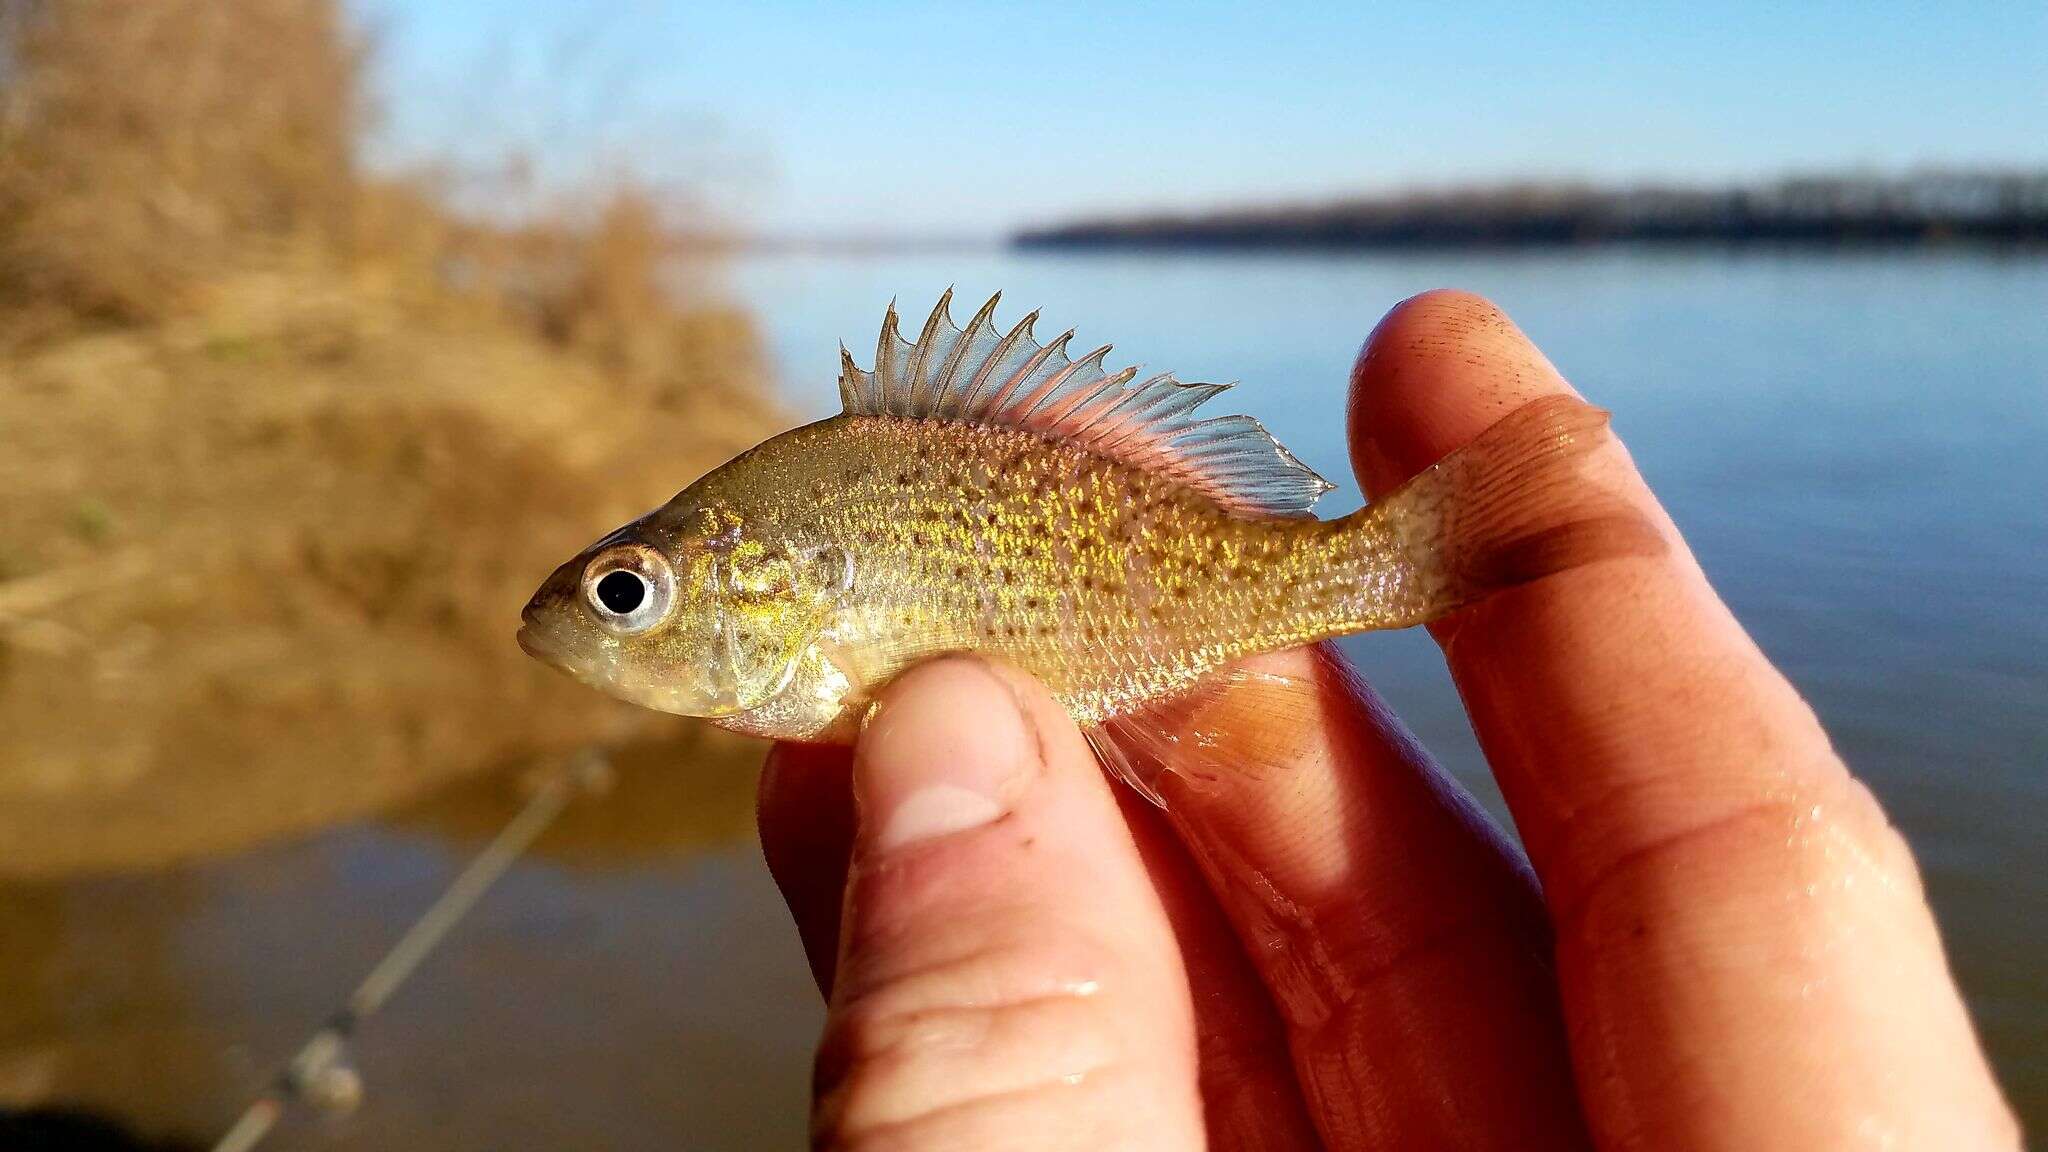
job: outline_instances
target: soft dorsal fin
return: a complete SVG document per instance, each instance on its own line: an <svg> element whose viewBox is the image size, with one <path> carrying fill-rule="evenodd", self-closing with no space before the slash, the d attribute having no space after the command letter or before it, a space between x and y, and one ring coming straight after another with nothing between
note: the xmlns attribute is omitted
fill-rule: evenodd
<svg viewBox="0 0 2048 1152"><path fill-rule="evenodd" d="M1002 335L991 319L1000 295L991 298L961 330L950 318L951 289L942 296L914 342L902 338L893 301L884 320L872 373L860 370L842 344L841 388L846 413L1006 426L1037 432L1175 479L1238 512L1279 516L1305 516L1319 497L1333 487L1284 448L1255 420L1242 414L1198 419L1193 410L1229 385L1183 384L1167 373L1138 380L1135 366L1112 373L1102 367L1111 346L1104 345L1073 361L1066 353L1072 330L1043 345L1032 334L1036 311Z"/></svg>

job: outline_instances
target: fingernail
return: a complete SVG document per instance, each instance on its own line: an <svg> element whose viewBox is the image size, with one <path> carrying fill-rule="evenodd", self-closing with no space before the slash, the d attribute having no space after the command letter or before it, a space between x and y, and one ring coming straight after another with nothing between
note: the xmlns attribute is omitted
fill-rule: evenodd
<svg viewBox="0 0 2048 1152"><path fill-rule="evenodd" d="M956 656L914 668L886 690L861 739L855 760L854 787L860 815L860 835L872 851L882 852L991 823L1003 816L1037 770L1036 745L1012 689L981 661Z"/></svg>

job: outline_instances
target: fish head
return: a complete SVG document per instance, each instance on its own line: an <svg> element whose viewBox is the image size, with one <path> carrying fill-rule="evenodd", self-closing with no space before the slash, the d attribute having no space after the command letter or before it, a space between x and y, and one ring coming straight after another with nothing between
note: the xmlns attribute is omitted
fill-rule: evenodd
<svg viewBox="0 0 2048 1152"><path fill-rule="evenodd" d="M765 526L751 526L746 515L722 504L691 501L687 492L669 506L618 529L558 568L543 583L524 610L519 642L528 653L609 694L660 711L716 720L761 709L791 684L800 663L830 625L852 587L852 558L835 544L805 544Z"/></svg>

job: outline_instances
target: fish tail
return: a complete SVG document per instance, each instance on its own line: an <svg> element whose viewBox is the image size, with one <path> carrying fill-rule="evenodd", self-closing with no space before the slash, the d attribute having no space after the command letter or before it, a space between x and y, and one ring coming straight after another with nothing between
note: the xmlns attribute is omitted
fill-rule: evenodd
<svg viewBox="0 0 2048 1152"><path fill-rule="evenodd" d="M1570 395L1533 400L1499 420L1476 438L1349 519L1367 546L1352 552L1379 578L1362 580L1359 594L1374 600L1352 606L1360 624L1369 627L1403 627L1430 622L1497 591L1600 560L1627 555L1653 555L1665 549L1664 537L1643 513L1581 473L1586 457L1611 439L1610 413Z"/></svg>
<svg viewBox="0 0 2048 1152"><path fill-rule="evenodd" d="M1337 521L1277 521L1294 545L1277 551L1284 578L1263 610L1232 619L1218 649L1233 658L1361 630L1408 627L1433 621L1494 592L1607 558L1658 554L1669 546L1657 526L1638 508L1582 473L1588 457L1611 439L1608 413L1570 395L1535 400L1508 414L1467 444L1364 509ZM1085 730L1106 769L1157 805L1167 806L1175 788L1226 795L1232 778L1268 778L1289 771L1302 760L1301 733L1322 731L1334 681L1346 675L1342 660L1320 648L1311 675L1275 674L1268 667L1226 663L1182 691L1108 717Z"/></svg>

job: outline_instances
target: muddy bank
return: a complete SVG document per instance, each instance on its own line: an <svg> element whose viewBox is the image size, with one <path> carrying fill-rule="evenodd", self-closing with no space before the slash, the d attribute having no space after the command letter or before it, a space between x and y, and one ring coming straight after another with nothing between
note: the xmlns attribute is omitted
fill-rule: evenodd
<svg viewBox="0 0 2048 1152"><path fill-rule="evenodd" d="M480 311L352 279L274 273L217 286L200 314L159 328L72 336L0 359L0 658L0 877L144 867L238 848L391 807L469 773L548 758L589 741L673 745L699 760L751 761L757 749L611 703L527 659L510 640L523 599L556 562L782 424L745 318L718 310L684 314L675 333L688 386L638 387Z"/></svg>

